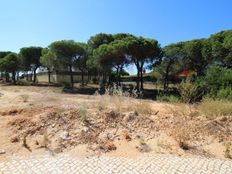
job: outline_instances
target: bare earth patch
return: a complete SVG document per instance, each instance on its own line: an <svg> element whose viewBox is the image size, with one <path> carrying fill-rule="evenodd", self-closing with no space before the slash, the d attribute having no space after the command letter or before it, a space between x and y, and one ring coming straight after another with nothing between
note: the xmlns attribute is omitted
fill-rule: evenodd
<svg viewBox="0 0 232 174"><path fill-rule="evenodd" d="M21 155L42 154L48 151L54 154L63 152L83 156L95 154L100 155L104 153L113 156L134 157L144 153L160 153L191 156L194 155L210 157L225 158L225 153L230 153L231 149L228 143L232 142L232 116L210 117L205 117L198 113L195 107L181 104L171 105L173 104L160 103L149 100L139 100L127 97L115 96L92 96L62 93L60 88L44 87L28 87L6 86L0 86L1 95L0 100L1 107L0 114L0 134L1 140L0 149L3 149L6 153L0 155L0 160L4 160L4 158L13 154Z"/></svg>

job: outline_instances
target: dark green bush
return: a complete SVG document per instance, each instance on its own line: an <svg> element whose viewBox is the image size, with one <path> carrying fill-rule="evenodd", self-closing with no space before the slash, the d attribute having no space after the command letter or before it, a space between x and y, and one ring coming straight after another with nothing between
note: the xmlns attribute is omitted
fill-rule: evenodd
<svg viewBox="0 0 232 174"><path fill-rule="evenodd" d="M232 99L232 69L225 68L217 66L211 66L207 71L206 75L203 77L198 77L196 80L196 84L197 84L202 88L200 89L204 89L205 94L209 97L213 98L226 99Z"/></svg>
<svg viewBox="0 0 232 174"><path fill-rule="evenodd" d="M175 103L180 101L178 100L180 100L178 96L172 95L165 94L161 95L158 95L156 98L156 100L164 102L168 102Z"/></svg>
<svg viewBox="0 0 232 174"><path fill-rule="evenodd" d="M219 99L226 99L232 101L232 88L228 87L227 88L223 88L221 89L217 92L217 96L215 96Z"/></svg>

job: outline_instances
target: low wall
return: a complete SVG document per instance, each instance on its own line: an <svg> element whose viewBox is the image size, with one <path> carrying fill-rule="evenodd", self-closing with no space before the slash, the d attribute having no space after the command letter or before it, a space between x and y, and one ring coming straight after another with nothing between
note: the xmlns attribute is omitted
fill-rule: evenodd
<svg viewBox="0 0 232 174"><path fill-rule="evenodd" d="M51 82L54 83L69 83L71 82L70 75L66 74L61 74L51 73ZM37 79L36 79L39 84L39 82L48 83L48 73L40 73L38 74L37 75ZM80 83L81 81L81 75L79 74L74 74L73 77L74 83ZM87 82L88 80L88 76L86 75L84 75L84 81Z"/></svg>

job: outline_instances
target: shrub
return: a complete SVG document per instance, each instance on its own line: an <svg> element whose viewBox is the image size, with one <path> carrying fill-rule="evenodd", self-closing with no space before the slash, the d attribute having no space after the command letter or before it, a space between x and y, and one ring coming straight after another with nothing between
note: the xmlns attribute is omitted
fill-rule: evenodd
<svg viewBox="0 0 232 174"><path fill-rule="evenodd" d="M86 121L87 117L87 110L85 106L80 106L79 108L79 112L81 121L84 121L82 122Z"/></svg>
<svg viewBox="0 0 232 174"><path fill-rule="evenodd" d="M228 87L227 88L223 88L218 91L217 94L217 98L220 99L226 99L232 101L232 88Z"/></svg>
<svg viewBox="0 0 232 174"><path fill-rule="evenodd" d="M223 99L228 99L232 98L231 96L232 86L232 69L229 69L217 66L213 66L208 69L206 74L205 77L198 77L196 81L201 88L205 89L206 92L208 97Z"/></svg>
<svg viewBox="0 0 232 174"><path fill-rule="evenodd" d="M181 96L181 100L185 103L193 103L200 100L202 97L203 93L200 88L200 86L195 83L193 83L188 79L187 78L186 82L182 82L179 87L179 91Z"/></svg>
<svg viewBox="0 0 232 174"><path fill-rule="evenodd" d="M207 98L209 99L204 99L200 104L199 102L198 108L199 112L205 115L206 116L223 116L231 115L232 113L232 102L231 102L227 100L220 100L216 99L216 100Z"/></svg>

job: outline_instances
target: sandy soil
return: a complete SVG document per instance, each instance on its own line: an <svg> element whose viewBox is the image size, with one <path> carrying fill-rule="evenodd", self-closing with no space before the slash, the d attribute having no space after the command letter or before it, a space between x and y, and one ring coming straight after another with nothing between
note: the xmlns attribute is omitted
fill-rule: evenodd
<svg viewBox="0 0 232 174"><path fill-rule="evenodd" d="M15 154L20 155L42 154L47 152L54 153L61 153L65 152L73 155L84 156L96 154L101 155L119 156L135 158L142 153L163 153L181 155L199 155L220 158L225 158L226 143L231 142L232 138L232 117L208 118L198 115L193 106L189 106L181 104L172 105L171 104L155 102L150 100L139 100L126 97L119 97L71 94L63 93L61 88L55 87L9 86L0 85L0 137L1 141L0 146L0 150L4 150L5 154L0 154L0 160L6 160L8 156Z"/></svg>

